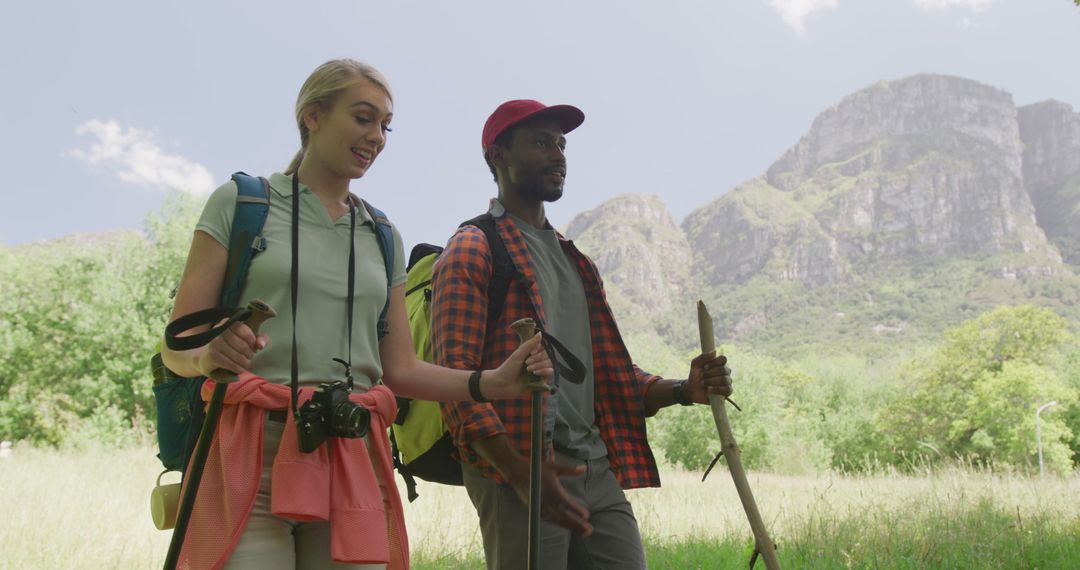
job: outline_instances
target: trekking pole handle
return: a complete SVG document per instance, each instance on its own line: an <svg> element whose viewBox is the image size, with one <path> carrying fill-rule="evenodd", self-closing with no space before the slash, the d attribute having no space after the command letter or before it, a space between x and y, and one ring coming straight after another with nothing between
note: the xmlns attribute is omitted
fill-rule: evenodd
<svg viewBox="0 0 1080 570"><path fill-rule="evenodd" d="M277 315L276 311L266 303L260 300L256 299L249 303L248 308L251 312L251 316L243 322L249 327L256 336L259 334L259 329L264 321ZM219 383L228 383L235 382L238 378L236 373L223 368L217 368L210 375L213 380Z"/></svg>
<svg viewBox="0 0 1080 570"><path fill-rule="evenodd" d="M514 330L522 343L527 341L534 337L537 331L535 321L531 318L523 318L511 323L510 328ZM552 387L547 384L541 379L533 373L529 372L530 382L527 383L529 389L533 391L545 391L550 393L554 391Z"/></svg>

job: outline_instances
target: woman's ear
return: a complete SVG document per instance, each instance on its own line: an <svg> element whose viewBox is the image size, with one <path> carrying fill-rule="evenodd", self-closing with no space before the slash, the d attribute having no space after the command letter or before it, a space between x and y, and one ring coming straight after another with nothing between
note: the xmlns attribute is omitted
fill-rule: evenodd
<svg viewBox="0 0 1080 570"><path fill-rule="evenodd" d="M322 117L320 107L318 104L312 104L303 113L302 117L305 125L309 133L317 131Z"/></svg>

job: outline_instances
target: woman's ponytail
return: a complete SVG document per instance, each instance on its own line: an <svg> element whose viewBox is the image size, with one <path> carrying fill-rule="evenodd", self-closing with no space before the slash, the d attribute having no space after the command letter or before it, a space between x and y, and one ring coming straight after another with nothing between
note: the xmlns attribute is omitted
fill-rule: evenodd
<svg viewBox="0 0 1080 570"><path fill-rule="evenodd" d="M301 163L305 153L305 151L302 147L296 154L285 171L284 172L285 175L291 175L296 173Z"/></svg>

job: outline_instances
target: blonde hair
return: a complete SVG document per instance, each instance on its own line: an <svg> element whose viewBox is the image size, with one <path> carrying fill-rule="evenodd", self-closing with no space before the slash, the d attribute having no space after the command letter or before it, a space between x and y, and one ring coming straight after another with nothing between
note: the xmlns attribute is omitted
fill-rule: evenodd
<svg viewBox="0 0 1080 570"><path fill-rule="evenodd" d="M284 173L291 174L297 170L305 154L309 136L309 132L304 120L304 115L313 104L328 109L339 94L354 83L359 78L368 80L384 89L392 102L393 98L389 83L384 75L372 66L352 59L345 58L327 61L312 72L303 85L299 93L295 108L295 113L301 140L301 147Z"/></svg>

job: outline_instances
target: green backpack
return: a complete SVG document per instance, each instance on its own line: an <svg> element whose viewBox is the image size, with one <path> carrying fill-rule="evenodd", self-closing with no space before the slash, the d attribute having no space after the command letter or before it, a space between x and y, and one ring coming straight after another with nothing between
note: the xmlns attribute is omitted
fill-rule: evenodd
<svg viewBox="0 0 1080 570"><path fill-rule="evenodd" d="M463 485L461 466L453 456L454 444L446 428L438 402L397 397L399 411L389 431L395 467L405 481L410 502L418 497L415 478L437 483L455 485ZM412 248L407 268L406 293L406 306L414 347L418 358L430 362L434 361L431 335L432 268L437 258L443 251L442 247L422 243ZM484 231L492 256L492 277L488 286L488 324L500 317L511 281L522 279L496 230L494 219L490 214L484 214L460 224L474 226Z"/></svg>

